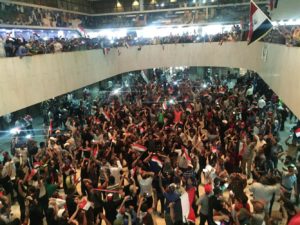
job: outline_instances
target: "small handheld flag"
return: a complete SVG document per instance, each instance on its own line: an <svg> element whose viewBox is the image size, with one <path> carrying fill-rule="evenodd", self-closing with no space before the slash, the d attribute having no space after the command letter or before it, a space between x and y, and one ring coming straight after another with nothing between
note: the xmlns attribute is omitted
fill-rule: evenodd
<svg viewBox="0 0 300 225"><path fill-rule="evenodd" d="M295 134L298 139L300 136L300 128L298 128L295 130Z"/></svg>
<svg viewBox="0 0 300 225"><path fill-rule="evenodd" d="M151 159L152 162L157 164L157 167L158 165L161 169L163 167L163 163L162 162L157 156L153 156Z"/></svg>
<svg viewBox="0 0 300 225"><path fill-rule="evenodd" d="M138 152L143 152L147 151L147 148L145 146L137 144L132 144L131 146L133 150L140 151Z"/></svg>

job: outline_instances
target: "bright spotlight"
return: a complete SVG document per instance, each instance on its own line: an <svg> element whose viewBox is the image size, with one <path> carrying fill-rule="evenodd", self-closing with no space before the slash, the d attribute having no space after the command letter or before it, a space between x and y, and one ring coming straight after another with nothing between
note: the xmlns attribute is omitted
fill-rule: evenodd
<svg viewBox="0 0 300 225"><path fill-rule="evenodd" d="M207 84L202 84L203 89L204 88L207 88Z"/></svg>
<svg viewBox="0 0 300 225"><path fill-rule="evenodd" d="M10 134L14 134L12 135L19 134L20 133L20 129L18 128L13 128L10 130Z"/></svg>
<svg viewBox="0 0 300 225"><path fill-rule="evenodd" d="M174 85L178 85L178 82L176 81L174 81Z"/></svg>
<svg viewBox="0 0 300 225"><path fill-rule="evenodd" d="M169 104L174 105L175 103L174 99L170 99L169 102Z"/></svg>
<svg viewBox="0 0 300 225"><path fill-rule="evenodd" d="M161 7L164 7L166 5L163 3L161 3Z"/></svg>
<svg viewBox="0 0 300 225"><path fill-rule="evenodd" d="M32 137L32 135L31 134L27 134L25 137L27 138L25 139L31 139Z"/></svg>
<svg viewBox="0 0 300 225"><path fill-rule="evenodd" d="M112 91L113 96L114 95L118 95L120 93L121 89L122 88L118 88Z"/></svg>

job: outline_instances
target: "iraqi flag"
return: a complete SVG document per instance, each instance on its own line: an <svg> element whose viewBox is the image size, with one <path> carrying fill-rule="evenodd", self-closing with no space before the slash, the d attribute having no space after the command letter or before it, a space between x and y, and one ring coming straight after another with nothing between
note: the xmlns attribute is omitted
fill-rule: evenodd
<svg viewBox="0 0 300 225"><path fill-rule="evenodd" d="M38 169L32 169L29 174L27 178L27 181L29 181L38 173Z"/></svg>
<svg viewBox="0 0 300 225"><path fill-rule="evenodd" d="M163 167L163 163L162 162L157 156L153 156L151 159L151 161L161 168Z"/></svg>
<svg viewBox="0 0 300 225"><path fill-rule="evenodd" d="M272 28L272 24L271 21L257 5L251 0L250 5L250 27L248 37L248 45L254 42L259 40L265 36Z"/></svg>
<svg viewBox="0 0 300 225"><path fill-rule="evenodd" d="M300 136L300 128L298 128L295 130L295 134L298 139Z"/></svg>
<svg viewBox="0 0 300 225"><path fill-rule="evenodd" d="M48 132L48 136L50 136L52 134L53 130L53 121L51 118L50 121Z"/></svg>
<svg viewBox="0 0 300 225"><path fill-rule="evenodd" d="M168 106L167 108L167 102L165 100L162 105L163 110L167 110Z"/></svg>
<svg viewBox="0 0 300 225"><path fill-rule="evenodd" d="M134 143L136 144L133 144L131 145L132 149L140 152L144 152L148 150L147 149L145 146L138 144Z"/></svg>
<svg viewBox="0 0 300 225"><path fill-rule="evenodd" d="M33 168L36 169L40 168L42 165L42 163L40 162L34 162L33 164Z"/></svg>
<svg viewBox="0 0 300 225"><path fill-rule="evenodd" d="M108 113L103 111L102 114L104 118L108 121L110 121L110 117Z"/></svg>
<svg viewBox="0 0 300 225"><path fill-rule="evenodd" d="M186 109L186 113L187 111L190 115L192 112L193 108L191 104L188 104L187 108Z"/></svg>
<svg viewBox="0 0 300 225"><path fill-rule="evenodd" d="M80 33L81 37L85 37L86 38L88 36L87 33L83 27L79 25L77 29L78 32Z"/></svg>
<svg viewBox="0 0 300 225"><path fill-rule="evenodd" d="M216 146L212 146L211 149L212 154L213 153L217 153L218 151L217 147Z"/></svg>
<svg viewBox="0 0 300 225"><path fill-rule="evenodd" d="M152 156L150 162L149 161L150 169L151 171L155 173L156 173L160 172L163 166L163 162L156 156Z"/></svg>
<svg viewBox="0 0 300 225"><path fill-rule="evenodd" d="M90 203L87 199L83 199L79 204L79 208L84 210L87 211L91 206L91 201Z"/></svg>

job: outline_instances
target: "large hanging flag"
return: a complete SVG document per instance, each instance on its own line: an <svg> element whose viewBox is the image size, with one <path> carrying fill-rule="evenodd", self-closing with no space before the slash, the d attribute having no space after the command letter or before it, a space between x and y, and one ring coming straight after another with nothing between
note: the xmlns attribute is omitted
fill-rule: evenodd
<svg viewBox="0 0 300 225"><path fill-rule="evenodd" d="M272 28L272 24L271 21L257 5L251 0L250 3L250 25L248 37L248 45L254 42L259 40L265 36Z"/></svg>

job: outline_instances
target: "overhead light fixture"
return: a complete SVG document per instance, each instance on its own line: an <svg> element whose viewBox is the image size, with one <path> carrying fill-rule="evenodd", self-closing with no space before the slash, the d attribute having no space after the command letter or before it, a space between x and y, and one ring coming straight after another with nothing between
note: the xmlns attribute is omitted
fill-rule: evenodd
<svg viewBox="0 0 300 225"><path fill-rule="evenodd" d="M118 0L116 6L118 8L122 8L122 5Z"/></svg>
<svg viewBox="0 0 300 225"><path fill-rule="evenodd" d="M136 7L139 6L139 1L138 0L134 0L132 4L132 6Z"/></svg>

